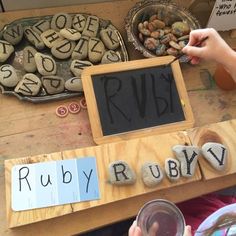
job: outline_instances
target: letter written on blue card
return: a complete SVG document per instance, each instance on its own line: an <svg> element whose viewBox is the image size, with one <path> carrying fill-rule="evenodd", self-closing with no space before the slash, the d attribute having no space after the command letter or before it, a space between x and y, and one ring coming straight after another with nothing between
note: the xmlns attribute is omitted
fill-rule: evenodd
<svg viewBox="0 0 236 236"><path fill-rule="evenodd" d="M86 157L88 158L83 158L77 159L78 178L79 182L80 192L80 197L81 201L93 200L98 199L100 198L99 189L98 177L96 165L96 159L93 157Z"/></svg>
<svg viewBox="0 0 236 236"><path fill-rule="evenodd" d="M79 185L78 177L77 164L76 159L71 159L73 160L69 160L57 161L57 165L58 193L59 204L63 204L70 203L79 202L80 200Z"/></svg>
<svg viewBox="0 0 236 236"><path fill-rule="evenodd" d="M36 197L37 207L45 207L59 204L58 198L57 181L57 171L56 169L57 165L55 161L51 161L53 162L37 163L36 172L35 170L36 178Z"/></svg>
<svg viewBox="0 0 236 236"><path fill-rule="evenodd" d="M35 166L36 165L33 164L29 165L17 165L12 168L12 196L11 194L12 202L12 209L15 211L26 210L31 209L36 207L36 195L35 174Z"/></svg>
<svg viewBox="0 0 236 236"><path fill-rule="evenodd" d="M22 165L17 165L12 168L12 209L15 211L19 211L52 206L73 203L83 201L95 200L100 198L99 190L98 177L96 165L96 157L86 157L82 158L69 160L63 160L39 163Z"/></svg>

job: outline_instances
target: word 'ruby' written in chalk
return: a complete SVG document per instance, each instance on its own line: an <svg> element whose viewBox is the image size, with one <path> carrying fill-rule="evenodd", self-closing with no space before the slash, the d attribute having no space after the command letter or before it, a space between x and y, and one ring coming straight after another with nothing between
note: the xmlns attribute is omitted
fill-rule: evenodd
<svg viewBox="0 0 236 236"><path fill-rule="evenodd" d="M13 210L17 211L38 208L58 205L83 201L98 199L99 197L98 179L96 165L96 159L93 157L88 157L86 158L58 161L30 164L14 166L12 170L12 206Z"/></svg>
<svg viewBox="0 0 236 236"><path fill-rule="evenodd" d="M167 124L185 120L182 106L172 70L171 66L159 66L157 67L145 68L134 70L109 73L102 75L93 75L92 78L95 95L103 133L103 135L110 135L125 132Z"/></svg>

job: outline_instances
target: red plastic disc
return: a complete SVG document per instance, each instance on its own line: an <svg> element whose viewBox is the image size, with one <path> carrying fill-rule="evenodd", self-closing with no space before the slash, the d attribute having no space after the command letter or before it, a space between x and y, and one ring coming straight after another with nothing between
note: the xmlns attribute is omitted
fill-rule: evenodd
<svg viewBox="0 0 236 236"><path fill-rule="evenodd" d="M87 106L85 98L83 98L80 100L80 104L81 108L86 109L87 109Z"/></svg>
<svg viewBox="0 0 236 236"><path fill-rule="evenodd" d="M70 113L75 114L80 112L81 108L79 103L73 102L69 104L68 109Z"/></svg>
<svg viewBox="0 0 236 236"><path fill-rule="evenodd" d="M66 106L60 105L62 106L57 107L56 111L56 115L60 117L66 117L68 114L68 110Z"/></svg>

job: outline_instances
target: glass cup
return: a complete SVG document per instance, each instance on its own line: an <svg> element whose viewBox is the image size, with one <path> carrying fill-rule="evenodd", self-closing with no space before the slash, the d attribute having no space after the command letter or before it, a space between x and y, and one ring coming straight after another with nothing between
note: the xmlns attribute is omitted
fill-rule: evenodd
<svg viewBox="0 0 236 236"><path fill-rule="evenodd" d="M183 215L179 209L176 205L166 200L161 199L158 199L148 202L142 207L138 213L137 218L137 225L141 228L143 236L183 236L185 227L185 221Z"/></svg>
<svg viewBox="0 0 236 236"><path fill-rule="evenodd" d="M218 64L215 71L214 76L215 84L216 82L217 86L223 90L232 90L236 89L236 83L231 76L224 68L221 64Z"/></svg>

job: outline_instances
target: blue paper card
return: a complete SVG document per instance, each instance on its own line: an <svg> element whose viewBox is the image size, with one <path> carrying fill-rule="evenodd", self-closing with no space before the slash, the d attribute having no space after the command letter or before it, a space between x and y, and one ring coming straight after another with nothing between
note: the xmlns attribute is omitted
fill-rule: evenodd
<svg viewBox="0 0 236 236"><path fill-rule="evenodd" d="M18 211L22 209L26 210L31 209L36 207L36 195L35 170L35 166L36 165L33 164L29 165L18 165L13 167L12 170L12 193L11 197L12 203L12 208L14 211Z"/></svg>
<svg viewBox="0 0 236 236"><path fill-rule="evenodd" d="M78 159L64 160L30 164L12 166L12 209L15 211L19 211L58 205L86 201L95 200L100 198L98 176L95 157L87 157Z"/></svg>
<svg viewBox="0 0 236 236"><path fill-rule="evenodd" d="M69 202L71 203L80 201L80 193L78 177L77 178L78 172L75 158L72 160L59 161L57 162L57 166L58 186L59 204L65 204Z"/></svg>
<svg viewBox="0 0 236 236"><path fill-rule="evenodd" d="M97 174L96 162L95 158L91 157L90 158L82 159L77 159L78 178L80 187L80 195L81 201L85 201L93 199L98 199L99 197L98 181Z"/></svg>
<svg viewBox="0 0 236 236"><path fill-rule="evenodd" d="M36 178L35 182L36 188L36 201L37 207L46 207L50 205L58 205L58 198L57 183L56 162L45 162L43 163L39 163L35 164L35 174Z"/></svg>

